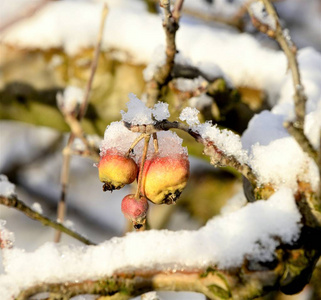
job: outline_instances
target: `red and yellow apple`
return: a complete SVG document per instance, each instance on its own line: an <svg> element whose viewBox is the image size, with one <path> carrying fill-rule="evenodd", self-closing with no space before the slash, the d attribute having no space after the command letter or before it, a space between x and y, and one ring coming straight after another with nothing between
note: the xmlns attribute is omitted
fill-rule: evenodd
<svg viewBox="0 0 321 300"><path fill-rule="evenodd" d="M132 183L136 179L138 171L138 168L134 160L126 155L120 153L115 149L108 149L101 158L98 164L98 168L99 176L100 181L105 182L103 187L104 191L108 190L112 191L113 190L122 188L124 185Z"/></svg>
<svg viewBox="0 0 321 300"><path fill-rule="evenodd" d="M189 177L189 161L187 155L175 155L173 156L156 156L146 160L144 165L141 193L151 201L156 204L170 204L175 203L185 186Z"/></svg>
<svg viewBox="0 0 321 300"><path fill-rule="evenodd" d="M121 205L121 209L125 217L130 220L133 224L135 229L138 229L142 227L146 220L146 217L149 205L147 199L144 197L140 197L137 199L134 194L129 194L123 198Z"/></svg>

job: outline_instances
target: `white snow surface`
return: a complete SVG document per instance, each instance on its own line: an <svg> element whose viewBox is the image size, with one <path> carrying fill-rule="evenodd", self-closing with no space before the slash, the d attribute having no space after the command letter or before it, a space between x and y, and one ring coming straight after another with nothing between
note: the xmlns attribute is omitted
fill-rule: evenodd
<svg viewBox="0 0 321 300"><path fill-rule="evenodd" d="M40 204L41 203L35 202L32 204L32 209L36 211L37 213L42 214L43 212L43 210Z"/></svg>
<svg viewBox="0 0 321 300"><path fill-rule="evenodd" d="M155 122L152 118L152 109L148 108L141 100L137 98L137 96L132 93L128 94L130 101L126 104L128 109L127 112L121 111L123 121L126 122L136 125L152 124Z"/></svg>
<svg viewBox="0 0 321 300"><path fill-rule="evenodd" d="M157 231L153 230L142 232L128 233L124 238L113 238L96 246L69 246L50 243L46 243L33 252L29 252L16 248L3 250L5 274L0 275L0 292L3 300L9 300L21 290L40 283L74 282L78 280L97 279L103 276L109 276L118 270L125 270L129 268L146 269L152 268L166 270L169 265L174 265L177 270L186 270L194 267L205 268L210 265L215 265L223 269L240 266L245 256L258 261L269 261L273 259L274 251L280 242L285 243L291 243L298 238L300 230L300 216L291 189L284 188L279 190L266 201L261 200L250 204L234 212L213 218L203 227L196 231L178 231L174 232L166 230Z"/></svg>
<svg viewBox="0 0 321 300"><path fill-rule="evenodd" d="M15 185L8 181L8 177L6 175L2 174L0 174L0 196L9 197L15 195Z"/></svg>
<svg viewBox="0 0 321 300"><path fill-rule="evenodd" d="M239 34L216 28L211 28L201 24L191 24L182 20L177 37L177 44L180 51L189 62L195 65L202 65L211 64L228 76L234 85L246 85L264 89L273 95L277 93L286 70L286 61L283 52L264 48L248 33ZM62 48L70 55L75 55L84 48L93 47L95 44L99 26L101 7L101 3L86 1L60 1L50 3L30 19L20 22L3 33L0 37L5 44L13 44L19 47L32 49L37 48L41 49ZM102 44L102 50L112 50L117 49L124 54L123 58L129 58L135 63L147 64L152 62L152 66L145 73L145 79L149 80L157 67L163 63L163 54L159 54L159 59L154 60L155 49L164 49L165 37L160 16L149 14L139 0L131 0L129 1L107 1L109 8L109 13L106 22ZM216 0L217 5L216 10L220 6ZM226 5L230 5L224 1Z"/></svg>
<svg viewBox="0 0 321 300"><path fill-rule="evenodd" d="M195 108L187 107L183 109L179 117L180 120L182 121L186 121L188 125L190 125L191 126L200 124L200 122L198 118L199 111Z"/></svg>
<svg viewBox="0 0 321 300"><path fill-rule="evenodd" d="M268 14L262 1L255 1L257 2L252 2L250 5L250 9L251 9L254 15L260 22L261 23L266 25L273 30L277 29L276 28L276 23L272 16Z"/></svg>
<svg viewBox="0 0 321 300"><path fill-rule="evenodd" d="M271 183L276 187L286 186L296 190L298 180L302 181L309 182L314 190L316 190L320 179L316 164L304 153L293 137L291 137L283 125L284 121L293 121L295 117L293 99L294 90L291 73L283 79L283 82L278 102L271 111L264 111L254 117L250 122L247 129L243 134L242 139L243 148L249 151L250 164L256 173L260 183ZM310 48L306 48L299 52L298 59L304 90L308 98L306 105L306 118L304 131L313 146L318 149L320 141L321 121L321 54Z"/></svg>
<svg viewBox="0 0 321 300"><path fill-rule="evenodd" d="M248 155L247 151L243 149L240 136L234 133L230 130L224 129L220 130L215 123L213 126L211 122L207 122L198 125L190 126L193 130L198 132L202 137L202 138L213 142L216 147L220 150L224 152L225 155L229 156L233 156L241 163L248 163Z"/></svg>
<svg viewBox="0 0 321 300"><path fill-rule="evenodd" d="M9 231L5 226L7 221L0 219L0 248L3 249L8 248L12 248L14 244L15 240L15 236L13 232Z"/></svg>
<svg viewBox="0 0 321 300"><path fill-rule="evenodd" d="M166 119L171 116L170 115L168 108L168 103L162 102L159 101L159 102L155 104L152 110L152 113L156 121L161 121Z"/></svg>

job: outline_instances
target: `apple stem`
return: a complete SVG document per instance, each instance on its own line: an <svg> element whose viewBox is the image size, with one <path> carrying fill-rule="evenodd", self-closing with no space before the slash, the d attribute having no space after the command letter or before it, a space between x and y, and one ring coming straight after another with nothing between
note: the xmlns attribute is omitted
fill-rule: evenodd
<svg viewBox="0 0 321 300"><path fill-rule="evenodd" d="M127 153L127 158L133 150L136 145L144 138L146 137L146 134L142 133L144 134L142 134L138 137L137 137L130 147Z"/></svg>
<svg viewBox="0 0 321 300"><path fill-rule="evenodd" d="M157 135L156 131L154 134L153 132L153 143L155 151L155 154L158 154L159 150Z"/></svg>
<svg viewBox="0 0 321 300"><path fill-rule="evenodd" d="M142 157L141 162L140 170L138 179L137 190L135 196L136 199L138 200L140 196L140 192L142 183L143 175L144 166L146 159L149 143L151 135L149 133L148 135L144 135L145 139L145 141L143 153Z"/></svg>

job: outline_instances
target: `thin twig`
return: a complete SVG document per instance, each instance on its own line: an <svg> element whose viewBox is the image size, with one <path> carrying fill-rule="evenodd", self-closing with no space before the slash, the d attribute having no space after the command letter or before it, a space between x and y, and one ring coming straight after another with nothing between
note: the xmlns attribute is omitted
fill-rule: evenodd
<svg viewBox="0 0 321 300"><path fill-rule="evenodd" d="M159 151L159 148L157 134L156 132L152 134L153 138L153 142L154 148L156 155Z"/></svg>
<svg viewBox="0 0 321 300"><path fill-rule="evenodd" d="M130 147L127 153L128 157L129 155L133 150L136 145L143 139L145 138L145 135L143 134L141 135L135 139L135 140Z"/></svg>
<svg viewBox="0 0 321 300"><path fill-rule="evenodd" d="M95 49L94 57L91 66L91 71L89 79L86 86L85 95L84 100L81 105L79 115L79 119L81 120L84 116L86 112L89 101L89 97L92 86L93 81L97 67L100 53L101 46L103 35L108 9L106 4L104 4L102 13L100 25L99 32Z"/></svg>
<svg viewBox="0 0 321 300"><path fill-rule="evenodd" d="M58 230L82 242L87 245L94 245L96 244L92 242L78 233L69 229L62 224L62 223L51 220L27 206L24 202L20 200L15 196L8 197L0 196L0 204L4 205L11 208L14 208L24 213L25 215L34 220L40 221L44 226L48 226Z"/></svg>
<svg viewBox="0 0 321 300"><path fill-rule="evenodd" d="M18 22L23 20L32 16L38 11L42 8L49 2L52 0L43 0L38 3L28 8L23 11L19 15L0 26L0 33Z"/></svg>
<svg viewBox="0 0 321 300"><path fill-rule="evenodd" d="M62 222L64 221L64 217L66 212L66 198L69 179L69 171L71 156L69 151L65 151L65 150L70 149L73 142L75 138L75 134L71 133L68 140L67 144L63 152L63 159L61 173L60 179L61 187L60 199L58 203L57 210L57 221L61 223ZM61 231L57 230L55 233L54 242L58 243L60 241L61 237Z"/></svg>
<svg viewBox="0 0 321 300"><path fill-rule="evenodd" d="M137 186L137 190L135 196L136 199L139 199L141 191L142 182L144 170L144 165L145 163L148 150L149 143L151 135L150 134L146 134L148 135L145 135L145 139L144 148L141 160L140 169Z"/></svg>
<svg viewBox="0 0 321 300"><path fill-rule="evenodd" d="M77 135L83 136L81 127L77 126L77 128L71 127L71 133L66 147L63 156L63 163L61 175L61 183L62 187L60 200L58 204L57 213L57 220L63 222L66 211L66 195L69 178L69 169L70 165L71 153L70 149L73 141ZM89 79L87 83L84 98L80 107L79 113L77 117L79 122L69 122L72 126L79 125L86 112L88 105L89 101L89 97L94 77L98 63L103 34L104 27L107 14L108 10L106 4L104 4L102 13L101 20L98 37L93 60L91 66L91 70ZM61 237L61 232L57 231L55 234L55 242L59 242ZM72 131L73 129L77 132ZM83 140L85 138L80 138ZM87 146L87 142L85 145Z"/></svg>
<svg viewBox="0 0 321 300"><path fill-rule="evenodd" d="M248 179L253 186L256 186L257 182L256 176L251 168L248 164L240 162L235 156L231 155L227 155L215 145L215 142L203 138L198 132L191 129L188 125L175 121L176 122L171 122L167 120L163 120L155 123L156 124L142 125L132 125L128 123L124 122L125 126L130 130L134 132L146 133L147 134L152 134L159 131L166 131L172 129L178 129L186 132L194 138L198 142L204 145L204 154L208 155L211 159L211 163L215 166L222 167L227 166L232 167L238 171Z"/></svg>

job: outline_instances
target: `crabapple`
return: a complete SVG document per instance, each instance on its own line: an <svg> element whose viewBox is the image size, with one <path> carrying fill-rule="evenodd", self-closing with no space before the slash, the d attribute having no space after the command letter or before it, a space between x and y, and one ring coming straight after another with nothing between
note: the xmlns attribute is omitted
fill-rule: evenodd
<svg viewBox="0 0 321 300"><path fill-rule="evenodd" d="M99 177L100 181L104 182L103 191L110 190L110 191L121 188L125 185L133 182L137 176L138 168L134 160L126 155L120 153L115 149L109 149L101 158L98 164Z"/></svg>
<svg viewBox="0 0 321 300"><path fill-rule="evenodd" d="M142 227L146 220L146 217L149 205L147 199L144 197L139 197L138 200L134 194L129 194L123 198L121 205L121 209L125 217L130 220L133 224L135 229L138 229Z"/></svg>
<svg viewBox="0 0 321 300"><path fill-rule="evenodd" d="M176 202L182 191L185 187L189 176L189 161L187 155L178 154L178 155L160 157L162 156L155 156L152 158L146 160L144 165L141 193L151 201L156 204L171 204Z"/></svg>

